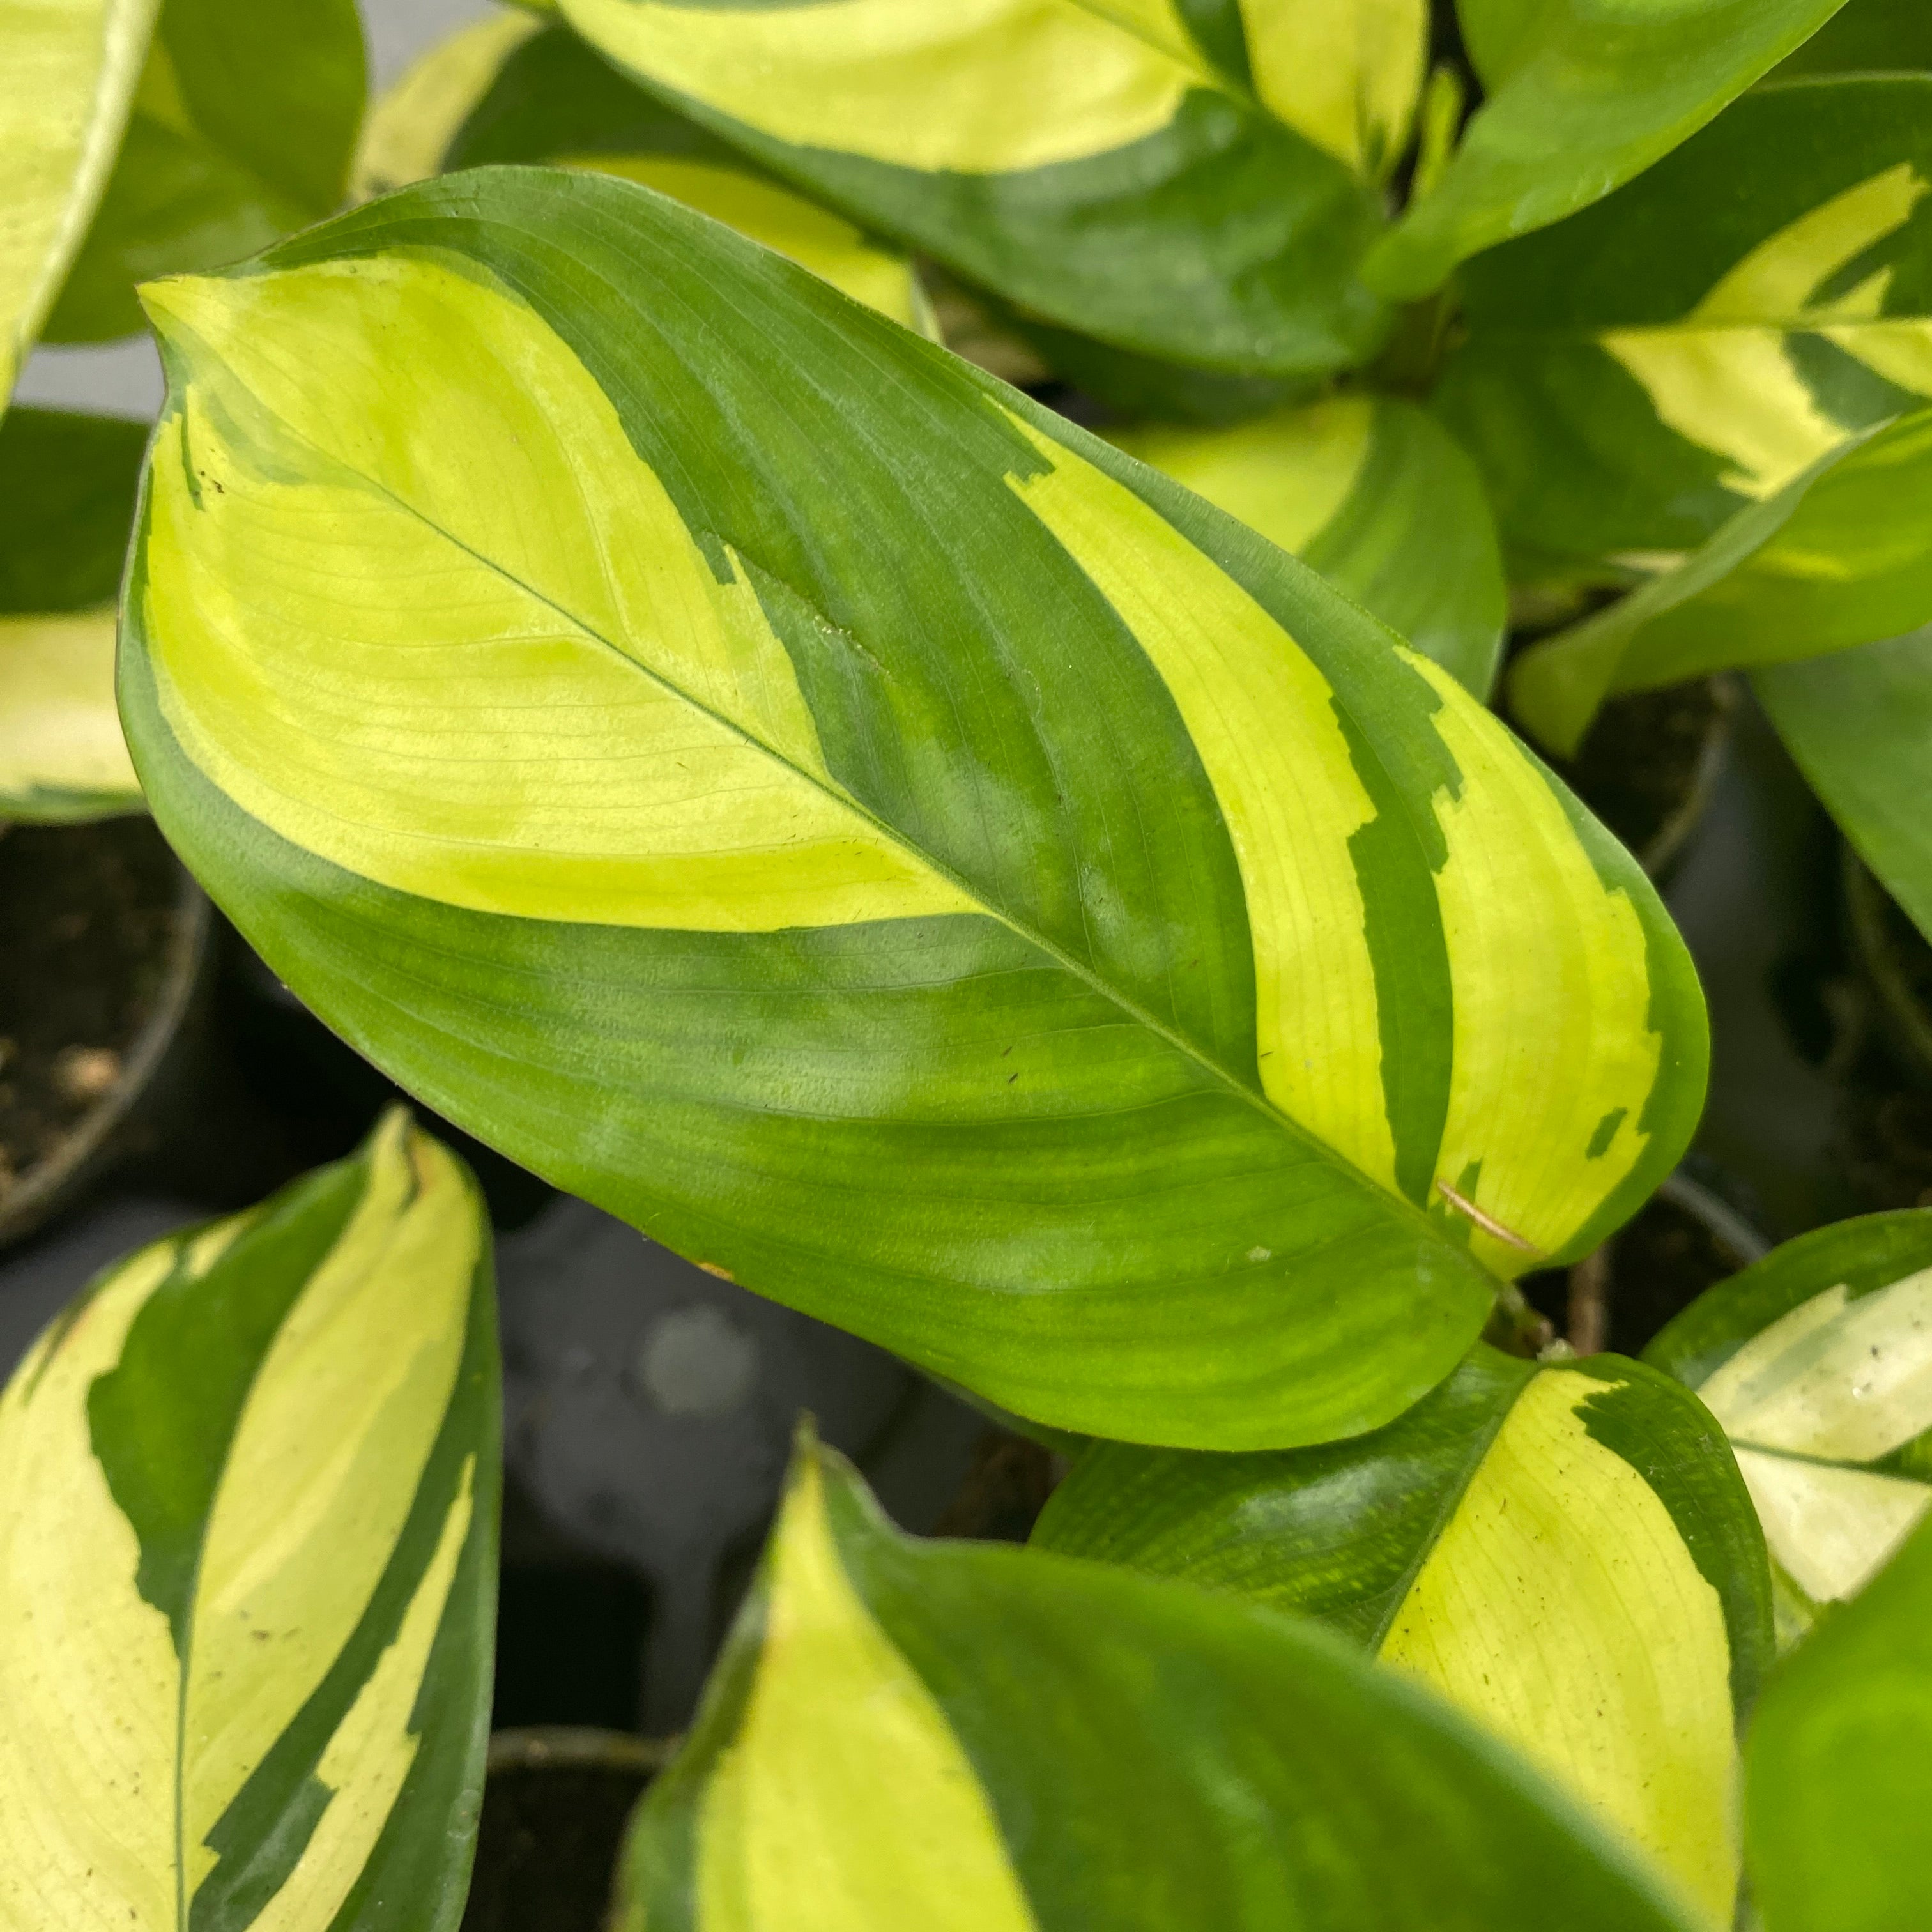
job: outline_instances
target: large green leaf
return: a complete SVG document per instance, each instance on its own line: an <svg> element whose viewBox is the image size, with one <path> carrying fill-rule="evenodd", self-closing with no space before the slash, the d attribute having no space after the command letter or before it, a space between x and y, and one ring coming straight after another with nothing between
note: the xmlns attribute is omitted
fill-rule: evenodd
<svg viewBox="0 0 1932 1932"><path fill-rule="evenodd" d="M1800 1236L1706 1293L1652 1342L1646 1358L1695 1389L1729 1435L1762 1522L1777 1577L1780 1633L1788 1640L1809 1626L1821 1604L1853 1596L1880 1567L1932 1503L1932 1210L1910 1210L1856 1219Z"/></svg>
<svg viewBox="0 0 1932 1932"><path fill-rule="evenodd" d="M1746 97L1678 152L1595 208L1472 262L1464 279L1468 339L1449 363L1436 403L1485 471L1507 543L1528 567L1576 568L1620 559L1648 567L1697 546L1738 511L1774 496L1858 429L1870 428L1932 393L1932 76L1783 84Z"/></svg>
<svg viewBox="0 0 1932 1932"><path fill-rule="evenodd" d="M151 803L169 836L290 985L408 1086L527 1164L748 1285L870 1336L1018 1413L1078 1430L1208 1446L1262 1447L1349 1433L1389 1420L1461 1358L1503 1274L1592 1246L1668 1171L1696 1117L1706 1053L1701 999L1680 944L1635 864L1448 675L1233 520L946 352L664 198L588 174L499 169L423 184L284 246L246 272L151 290L172 373L123 618L122 708Z"/></svg>
<svg viewBox="0 0 1932 1932"><path fill-rule="evenodd" d="M1932 822L1925 809L1927 773L1932 771L1932 626L1903 636L1805 662L1766 668L1753 674L1753 687L1786 746L1861 857L1923 932L1932 935Z"/></svg>
<svg viewBox="0 0 1932 1932"><path fill-rule="evenodd" d="M481 1787L492 1672L500 1405L487 1220L468 1174L396 1112L358 1156L312 1174L257 1210L155 1243L105 1272L28 1354L0 1400L0 1924L26 1932L81 1926L176 1932L191 1926L278 1932L448 1932L460 1920Z"/></svg>
<svg viewBox="0 0 1932 1932"><path fill-rule="evenodd" d="M1480 697L1487 697L1498 665L1508 600L1492 520L1480 479L1466 454L1417 406L1392 398L1348 394L1217 430L1150 426L1113 434L1115 444L1168 474L1306 562Z"/></svg>
<svg viewBox="0 0 1932 1932"><path fill-rule="evenodd" d="M1384 332L1386 311L1355 278L1356 264L1379 225L1378 196L1347 161L1310 136L1360 148L1353 82L1378 100L1400 92L1379 70L1391 56L1418 72L1412 4L1388 7L1401 30L1383 41L1372 26L1385 11L1360 0L1319 10L1208 0L767 0L749 8L662 0L566 0L560 10L572 26L679 110L807 191L1049 322L1140 355L1238 375L1318 374L1366 359ZM1375 50L1359 68L1343 46Z"/></svg>
<svg viewBox="0 0 1932 1932"><path fill-rule="evenodd" d="M1754 1894L1765 1932L1897 1932L1932 1921L1932 1864L1924 1856L1925 1820L1932 1784L1932 1526L1918 1530L1856 1604L1835 1613L1772 1674L1748 1739L1745 1826Z"/></svg>
<svg viewBox="0 0 1932 1932"><path fill-rule="evenodd" d="M1654 1932L1687 1927L1658 1880L1438 1703L1296 1622L1177 1584L1030 1551L905 1539L888 1526L848 1466L807 1444L796 1462L778 1526L686 1748L645 1798L623 1864L616 1927L623 1932L1279 1932L1286 1926L1352 1932L1530 1932L1561 1899L1564 1932Z"/></svg>
<svg viewBox="0 0 1932 1932"><path fill-rule="evenodd" d="M132 334L145 326L134 286L156 274L214 267L251 254L274 238L332 213L341 205L364 100L364 55L356 0L164 0L114 173L45 331L50 340L84 343Z"/></svg>
<svg viewBox="0 0 1932 1932"><path fill-rule="evenodd" d="M0 0L0 410L43 327L109 179L147 49L159 0L72 0L72 4L49 5L43 0Z"/></svg>
<svg viewBox="0 0 1932 1932"><path fill-rule="evenodd" d="M1540 1369L1480 1346L1447 1383L1388 1428L1352 1442L1270 1454L1228 1456L1096 1444L1085 1450L1040 1519L1036 1545L1178 1578L1324 1621L1422 1679L1526 1755L1654 1856L1714 1922L1728 1922L1738 1874L1735 1815L1736 1735L1772 1649L1765 1547L1749 1498L1708 1414L1666 1376L1613 1356Z"/></svg>
<svg viewBox="0 0 1932 1932"><path fill-rule="evenodd" d="M1573 755L1606 697L1677 684L1720 670L1780 664L1890 638L1932 620L1932 547L1925 542L1927 506L1932 504L1932 409L1924 409L1850 439L1768 500L1740 512L1694 555L1596 614L1531 647L1513 663L1508 685L1511 710L1537 737L1564 755Z"/></svg>
<svg viewBox="0 0 1932 1932"><path fill-rule="evenodd" d="M928 304L908 256L871 238L848 220L788 189L773 176L626 79L568 31L558 26L508 46L495 78L448 134L438 166L450 170L494 164L557 161L610 173L655 189L790 257L850 295L909 326L936 334Z"/></svg>
<svg viewBox="0 0 1932 1932"><path fill-rule="evenodd" d="M20 409L0 421L0 818L63 821L138 809L141 797L118 722L114 692L115 602L131 525L147 428L145 424Z"/></svg>
<svg viewBox="0 0 1932 1932"><path fill-rule="evenodd" d="M1932 14L1919 0L1847 0L1839 12L1783 63L1774 77L1805 74L1864 73L1891 70L1932 70Z"/></svg>
<svg viewBox="0 0 1932 1932"><path fill-rule="evenodd" d="M1460 0L1456 10L1466 43L1488 97L1463 132L1461 146L1433 185L1376 245L1364 267L1364 280L1383 295L1398 300L1424 296L1442 284L1456 265L1498 243L1563 220L1639 174L1706 124L1832 15L1842 0L1651 0L1636 8L1620 0Z"/></svg>

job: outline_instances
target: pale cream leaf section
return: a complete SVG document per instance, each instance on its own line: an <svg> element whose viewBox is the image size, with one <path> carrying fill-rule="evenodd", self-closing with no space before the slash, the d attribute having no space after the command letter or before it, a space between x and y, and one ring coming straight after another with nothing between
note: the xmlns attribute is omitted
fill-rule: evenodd
<svg viewBox="0 0 1932 1932"><path fill-rule="evenodd" d="M1178 707L1228 826L1245 888L1256 962L1259 1065L1264 1093L1280 1109L1370 1176L1393 1187L1394 1153L1382 1084L1376 996L1360 889L1348 839L1375 814L1334 712L1332 688L1301 648L1249 595L1132 492L1016 418L1012 418L1052 467L1012 487L1107 598L1154 665Z"/></svg>
<svg viewBox="0 0 1932 1932"><path fill-rule="evenodd" d="M1126 453L1162 471L1289 552L1298 553L1330 523L1354 488L1370 451L1376 405L1370 398L1351 394L1272 413L1228 427L1205 429L1173 424L1148 424L1114 432L1109 439Z"/></svg>
<svg viewBox="0 0 1932 1932"><path fill-rule="evenodd" d="M1384 179L1401 156L1420 94L1426 68L1428 19L1426 0L1240 0L1252 71L1260 99L1270 112L1366 178Z"/></svg>
<svg viewBox="0 0 1932 1932"><path fill-rule="evenodd" d="M174 1774L179 1674L167 1618L140 1597L136 1580L141 1555L134 1530L116 1503L93 1448L87 1401L94 1380L115 1370L134 1318L174 1268L176 1250L165 1243L144 1251L93 1292L70 1324L56 1325L22 1362L0 1400L0 1928L8 1932L109 1927L118 1932L175 1932Z"/></svg>
<svg viewBox="0 0 1932 1932"><path fill-rule="evenodd" d="M149 290L151 310L195 374L154 462L146 614L164 711L190 757L246 810L298 845L399 890L490 912L619 925L743 932L979 908L860 811L832 782L793 667L736 560L720 548L723 582L656 476L637 458L610 402L568 346L524 304L426 258L392 256L228 281L175 280Z"/></svg>
<svg viewBox="0 0 1932 1932"><path fill-rule="evenodd" d="M826 1514L823 1471L814 1454L800 1456L770 1551L763 1646L737 1735L721 1754L700 1802L696 1862L698 1920L708 1932L1034 1932L1035 1920L1009 1858L987 1794L935 1699L872 1615L844 1571Z"/></svg>
<svg viewBox="0 0 1932 1932"><path fill-rule="evenodd" d="M817 4L744 9L666 4L666 0L562 0L564 16L596 46L655 81L782 141L914 169L986 174L1025 170L1108 153L1167 127L1198 75L1195 69L1106 12L1124 14L1142 28L1167 11L1150 0L1120 0L1106 11L1075 0L819 0Z"/></svg>
<svg viewBox="0 0 1932 1932"><path fill-rule="evenodd" d="M394 1552L454 1390L481 1240L472 1196L454 1160L396 1111L379 1130L368 1154L368 1184L353 1214L278 1330L250 1386L204 1536L190 1628L183 1753L183 1833L190 1897L217 1862L206 1840L249 1777L322 1681L362 1616Z"/></svg>
<svg viewBox="0 0 1932 1932"><path fill-rule="evenodd" d="M1735 1719L1730 1699L1730 1647L1720 1598L1697 1567L1664 1504L1629 1463L1588 1436L1582 1404L1614 1387L1571 1371L1546 1370L1527 1385L1396 1614L1380 1653L1384 1660L1412 1672L1512 1743L1660 1862L1713 1924L1729 1923L1738 1873Z"/></svg>
<svg viewBox="0 0 1932 1932"><path fill-rule="evenodd" d="M158 7L158 0L0 0L0 407L2 410L85 236L117 154Z"/></svg>
<svg viewBox="0 0 1932 1932"><path fill-rule="evenodd" d="M1844 1462L1874 1462L1932 1428L1932 1270L1926 1269L1852 1300L1842 1283L1809 1299L1750 1340L1703 1384L1698 1394L1736 1443Z"/></svg>
<svg viewBox="0 0 1932 1932"><path fill-rule="evenodd" d="M10 799L29 802L36 794L116 796L136 801L141 794L118 720L114 691L116 617L112 610L70 614L0 617L0 812Z"/></svg>
<svg viewBox="0 0 1932 1932"><path fill-rule="evenodd" d="M1539 1253L1555 1252L1576 1232L1634 1166L1645 1144L1639 1120L1658 1073L1663 1040L1649 1026L1651 982L1642 922L1627 893L1604 884L1551 786L1493 715L1474 700L1448 672L1403 646L1403 656L1442 698L1435 727L1462 774L1460 792L1438 792L1435 808L1448 849L1437 880L1454 1001L1450 1102L1437 1170L1438 1181L1461 1190L1462 1175L1478 1167L1470 1195L1477 1206ZM1520 1273L1530 1257L1478 1231L1474 1251L1501 1273Z"/></svg>
<svg viewBox="0 0 1932 1932"><path fill-rule="evenodd" d="M1848 1598L1856 1594L1884 1564L1932 1504L1932 1488L1907 1479L1784 1456L1738 1446L1736 1457L1774 1559L1815 1603Z"/></svg>

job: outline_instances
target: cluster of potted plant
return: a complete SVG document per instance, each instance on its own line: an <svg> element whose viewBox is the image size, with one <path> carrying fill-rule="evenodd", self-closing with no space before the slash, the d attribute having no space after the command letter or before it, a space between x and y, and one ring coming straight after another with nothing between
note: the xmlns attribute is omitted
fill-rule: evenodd
<svg viewBox="0 0 1932 1932"><path fill-rule="evenodd" d="M0 1025L0 1240L70 1207L130 1146L215 1135L210 1084L154 1126L188 1015L240 996L208 965L217 907L259 976L420 1102L262 1202L164 1236L97 1276L20 1362L0 1399L0 1925L340 1928L609 1922L629 1932L1457 1927L1880 1932L1932 1906L1917 1837L1932 1780L1932 1195L1808 1228L1777 1246L1681 1166L1706 1102L1706 996L1656 880L1691 848L1736 716L1767 716L1852 854L1843 915L1906 1084L1931 1031L1932 856L1920 810L1932 717L1932 44L1909 0L1462 0L1434 20L1420 0L573 0L500 13L447 40L364 113L360 28L346 0L258 18L229 0L2 8L0 354L152 328L169 379L154 431L16 407L0 430L0 868L14 965ZM802 1417L767 1543L683 1738L490 1738L505 1434L490 1215L453 1132L722 1277L883 1348L1033 1444L1015 1546L977 1506L912 1538ZM554 1832L554 1890L527 1904L505 1846ZM1652 1277L1678 1221L1705 1244L1680 1274Z"/></svg>

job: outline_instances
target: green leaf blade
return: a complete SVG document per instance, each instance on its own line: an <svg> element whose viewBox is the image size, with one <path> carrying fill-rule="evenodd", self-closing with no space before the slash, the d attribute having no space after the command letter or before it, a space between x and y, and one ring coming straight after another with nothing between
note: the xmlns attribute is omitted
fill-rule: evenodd
<svg viewBox="0 0 1932 1932"><path fill-rule="evenodd" d="M8 1717L0 1753L0 1906L140 1927L272 1924L302 1932L454 1926L469 1865L487 1726L494 1598L499 1395L487 1224L467 1175L396 1113L359 1156L308 1178L259 1210L158 1243L108 1271L30 1354L0 1401L0 1461L14 1504L0 1529L1 1706Z"/></svg>
<svg viewBox="0 0 1932 1932"><path fill-rule="evenodd" d="M646 1800L627 1853L618 1924L884 1932L914 1904L922 1924L1132 1932L1199 1922L1258 1931L1310 1914L1340 1932L1535 1925L1557 1886L1580 1928L1685 1927L1655 1880L1436 1703L1297 1624L1177 1586L1037 1553L907 1540L887 1529L854 1478L808 1448L752 1603L733 1637L689 1747ZM910 1797L943 1765L978 1799L970 1828ZM853 1696L862 1661L872 1694Z"/></svg>
<svg viewBox="0 0 1932 1932"><path fill-rule="evenodd" d="M280 250L258 273L156 290L176 373L130 586L122 698L160 821L290 983L413 1087L527 1162L748 1284L869 1334L1019 1414L1081 1430L1226 1444L1346 1434L1388 1418L1454 1366L1480 1322L1495 1278L1588 1233L1680 1145L1702 1082L1702 1012L1679 944L1641 875L1454 682L1232 520L791 267L635 188L554 170L494 170L415 188ZM340 565L291 573L275 533L291 514ZM1525 1086L1509 1055L1568 1059L1575 1084ZM401 341L421 346L422 388L400 400L385 373ZM1407 992L1456 1017L1447 1053ZM1529 883L1498 896L1484 881L1504 862ZM358 430L402 409L405 439Z"/></svg>

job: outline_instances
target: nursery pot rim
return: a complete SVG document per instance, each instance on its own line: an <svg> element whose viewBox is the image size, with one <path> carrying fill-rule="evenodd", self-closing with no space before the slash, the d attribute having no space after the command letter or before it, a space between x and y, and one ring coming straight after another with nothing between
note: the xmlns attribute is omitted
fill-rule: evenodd
<svg viewBox="0 0 1932 1932"><path fill-rule="evenodd" d="M187 867L171 850L168 855L178 875L172 926L162 960L160 986L153 1005L129 1046L115 1082L63 1136L56 1150L26 1170L0 1202L0 1246L16 1241L46 1220L85 1184L91 1168L149 1085L184 1025L211 953L213 922L212 904Z"/></svg>

